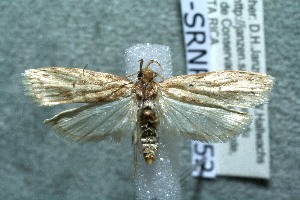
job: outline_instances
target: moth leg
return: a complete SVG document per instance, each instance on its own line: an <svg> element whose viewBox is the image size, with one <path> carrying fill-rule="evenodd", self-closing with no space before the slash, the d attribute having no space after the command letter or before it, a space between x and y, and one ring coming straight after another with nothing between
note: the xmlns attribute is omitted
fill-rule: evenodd
<svg viewBox="0 0 300 200"><path fill-rule="evenodd" d="M88 64L86 64L83 68L82 76L84 76L85 69L87 68Z"/></svg>
<svg viewBox="0 0 300 200"><path fill-rule="evenodd" d="M133 175L134 179L136 175L137 161L137 157L138 145L136 144L134 144L134 177Z"/></svg>
<svg viewBox="0 0 300 200"><path fill-rule="evenodd" d="M138 137L137 130L135 130L132 134L132 143L134 147L133 152L134 150L134 162L133 160L134 164L133 162L134 166L134 179L136 175L137 156L138 146Z"/></svg>

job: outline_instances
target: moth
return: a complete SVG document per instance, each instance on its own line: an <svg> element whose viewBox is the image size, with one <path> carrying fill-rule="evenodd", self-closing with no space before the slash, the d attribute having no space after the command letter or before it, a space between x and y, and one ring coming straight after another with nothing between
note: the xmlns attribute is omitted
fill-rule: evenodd
<svg viewBox="0 0 300 200"><path fill-rule="evenodd" d="M251 122L251 116L246 112L242 112L234 108L248 108L266 102L273 84L273 77L255 72L239 71L219 71L188 75L176 76L159 82L155 79L160 75L151 69L151 65L155 64L160 66L159 62L151 59L144 67L144 61L140 60L140 70L131 76L136 76L136 80L131 80L127 77L122 77L111 74L92 71L84 69L74 68L54 67L26 70L24 74L24 83L26 87L27 94L33 96L37 103L44 106L51 106L69 103L89 103L81 107L67 110L44 121L51 126L59 133L74 140L97 141L108 139L119 142L126 134L131 133L134 147L134 161L136 166L137 153L139 144L145 160L150 165L155 161L160 134L167 134L169 138L176 134L188 139L211 143L212 142L225 142L238 136Z"/></svg>

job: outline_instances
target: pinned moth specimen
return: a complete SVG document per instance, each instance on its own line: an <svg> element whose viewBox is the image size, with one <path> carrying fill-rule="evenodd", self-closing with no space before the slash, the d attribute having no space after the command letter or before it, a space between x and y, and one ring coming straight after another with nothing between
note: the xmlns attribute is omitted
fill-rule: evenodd
<svg viewBox="0 0 300 200"><path fill-rule="evenodd" d="M144 66L143 60L140 60L140 70L131 76L138 76L135 80L110 74L75 68L54 67L26 70L24 74L25 78L24 83L28 94L34 97L37 103L44 106L50 106L69 103L89 103L81 107L64 111L45 121L63 135L74 140L97 141L108 139L120 141L124 135L131 133L134 147L134 159L136 164L138 145L140 144L143 155L147 164L152 164L155 160L155 156L158 146L159 134L167 134L170 138L174 134L180 135L187 139L196 140L204 142L225 142L238 136L251 122L251 118L248 113L239 111L233 108L248 108L266 102L273 84L273 77L255 72L239 71L219 71L188 75L177 76L158 82L155 78L160 75L151 69L152 64L160 65L157 61L151 60Z"/></svg>

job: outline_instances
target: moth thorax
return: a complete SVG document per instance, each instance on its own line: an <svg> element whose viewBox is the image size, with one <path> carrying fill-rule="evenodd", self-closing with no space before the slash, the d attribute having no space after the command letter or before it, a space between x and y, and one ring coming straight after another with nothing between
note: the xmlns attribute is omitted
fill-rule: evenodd
<svg viewBox="0 0 300 200"><path fill-rule="evenodd" d="M141 144L145 161L149 164L153 163L155 159L155 152L157 151L158 139L157 129L158 121L156 114L150 107L144 107L142 111L140 117L141 138Z"/></svg>

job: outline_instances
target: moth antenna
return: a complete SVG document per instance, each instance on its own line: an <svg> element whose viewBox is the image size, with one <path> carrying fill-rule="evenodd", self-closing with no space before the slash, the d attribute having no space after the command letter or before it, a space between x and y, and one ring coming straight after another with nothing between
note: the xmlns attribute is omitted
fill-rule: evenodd
<svg viewBox="0 0 300 200"><path fill-rule="evenodd" d="M157 73L155 74L162 79L160 80L163 81L166 79L164 77Z"/></svg>
<svg viewBox="0 0 300 200"><path fill-rule="evenodd" d="M146 66L145 68L147 68L153 63L157 64L160 68L162 72L163 71L165 70L163 68L158 61L152 59L150 60L149 61ZM160 74L156 73L156 75L162 79L163 82L164 78L164 76L163 78Z"/></svg>
<svg viewBox="0 0 300 200"><path fill-rule="evenodd" d="M147 64L145 68L147 68L153 63L157 64L161 69L163 72L163 69L159 62L155 60L151 59Z"/></svg>

